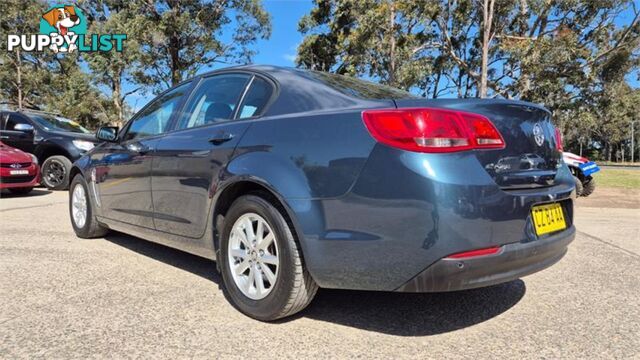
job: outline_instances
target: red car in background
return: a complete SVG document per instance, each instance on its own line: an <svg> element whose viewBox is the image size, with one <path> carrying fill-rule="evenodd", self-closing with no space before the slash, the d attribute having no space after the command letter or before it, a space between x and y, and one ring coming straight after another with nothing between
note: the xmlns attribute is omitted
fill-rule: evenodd
<svg viewBox="0 0 640 360"><path fill-rule="evenodd" d="M9 146L0 141L0 189L7 189L11 192L17 194L27 194L37 185L40 179L40 172L37 159L34 155Z"/></svg>

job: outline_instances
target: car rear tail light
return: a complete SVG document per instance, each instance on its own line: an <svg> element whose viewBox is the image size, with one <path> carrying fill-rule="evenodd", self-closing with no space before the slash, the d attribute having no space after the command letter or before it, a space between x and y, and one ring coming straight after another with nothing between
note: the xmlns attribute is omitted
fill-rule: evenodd
<svg viewBox="0 0 640 360"><path fill-rule="evenodd" d="M475 149L489 149L504 148L505 142L501 135L490 120L483 116L476 114L443 109L423 108L367 110L362 113L363 120L369 132L377 141L393 147L411 151L431 153L454 152Z"/></svg>
<svg viewBox="0 0 640 360"><path fill-rule="evenodd" d="M500 252L500 247L491 247L489 248L479 249L475 250L458 253L447 256L446 258L451 259L456 259L471 258L484 256L496 254Z"/></svg>
<svg viewBox="0 0 640 360"><path fill-rule="evenodd" d="M559 129L556 126L555 131L556 148L560 151L563 151L563 142L562 135Z"/></svg>

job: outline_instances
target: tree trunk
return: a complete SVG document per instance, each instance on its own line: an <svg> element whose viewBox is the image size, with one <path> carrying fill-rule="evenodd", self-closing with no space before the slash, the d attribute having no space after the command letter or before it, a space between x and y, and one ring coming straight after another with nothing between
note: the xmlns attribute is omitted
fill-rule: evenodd
<svg viewBox="0 0 640 360"><path fill-rule="evenodd" d="M438 94L438 90L440 79L441 79L442 71L438 71L435 81L434 86L432 98L435 99L437 98Z"/></svg>
<svg viewBox="0 0 640 360"><path fill-rule="evenodd" d="M120 76L116 76L114 79L112 91L112 97L113 103L116 108L117 112L117 118L115 122L116 126L122 127L124 120L124 100L122 96L122 93Z"/></svg>
<svg viewBox="0 0 640 360"><path fill-rule="evenodd" d="M583 144L581 139L580 141L580 154L579 154L581 158L583 155Z"/></svg>
<svg viewBox="0 0 640 360"><path fill-rule="evenodd" d="M481 76L478 94L481 99L487 97L488 60L489 50L492 37L492 24L494 9L494 4L495 0L484 0L483 7L483 19L482 34L483 38L482 45L481 70Z"/></svg>
<svg viewBox="0 0 640 360"><path fill-rule="evenodd" d="M16 48L16 70L17 78L18 108L20 110L22 110L23 106L22 82L21 65L20 48Z"/></svg>
<svg viewBox="0 0 640 360"><path fill-rule="evenodd" d="M172 86L176 85L182 81L182 65L180 59L179 53L180 47L178 34L174 33L172 38L170 40L170 45L169 49L171 60L171 65L170 63L171 68Z"/></svg>
<svg viewBox="0 0 640 360"><path fill-rule="evenodd" d="M396 81L396 41L394 29L395 29L395 21L396 13L395 2L392 0L390 4L390 21L389 25L390 47L390 53L389 60L390 58L389 80L389 84L392 86L397 86Z"/></svg>
<svg viewBox="0 0 640 360"><path fill-rule="evenodd" d="M611 162L612 158L612 147L610 142L608 145L608 161Z"/></svg>

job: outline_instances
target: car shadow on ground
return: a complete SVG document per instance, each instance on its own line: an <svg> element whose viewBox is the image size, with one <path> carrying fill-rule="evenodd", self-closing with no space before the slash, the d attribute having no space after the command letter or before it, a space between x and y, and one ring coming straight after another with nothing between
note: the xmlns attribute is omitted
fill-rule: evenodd
<svg viewBox="0 0 640 360"><path fill-rule="evenodd" d="M216 265L214 261L194 255L172 248L159 244L151 242L129 235L115 231L111 231L105 238L105 240L128 249L135 252L153 259L189 272L196 275L212 281L217 284L221 284L222 280L221 276L216 270Z"/></svg>
<svg viewBox="0 0 640 360"><path fill-rule="evenodd" d="M513 307L522 299L526 291L526 285L521 279L485 288L457 292L424 294L320 289L309 307L297 315L277 321L278 325L304 317L365 330L400 336L425 336L445 333L468 327L488 320L501 314ZM221 287L222 279L215 269L215 262L174 249L117 232L111 232L105 239L115 244L212 281Z"/></svg>
<svg viewBox="0 0 640 360"><path fill-rule="evenodd" d="M486 321L503 313L518 303L527 290L523 280L515 280L507 283L485 288L454 292L425 294L334 290L322 289L308 308L298 316L302 316L365 330L400 336L425 336L445 333L468 327Z"/></svg>
<svg viewBox="0 0 640 360"><path fill-rule="evenodd" d="M15 194L11 192L8 190L4 190L4 189L0 191L0 197L4 198L8 198L29 197L47 195L52 193L52 191L45 188L41 188L43 189L34 189L30 192L26 194Z"/></svg>

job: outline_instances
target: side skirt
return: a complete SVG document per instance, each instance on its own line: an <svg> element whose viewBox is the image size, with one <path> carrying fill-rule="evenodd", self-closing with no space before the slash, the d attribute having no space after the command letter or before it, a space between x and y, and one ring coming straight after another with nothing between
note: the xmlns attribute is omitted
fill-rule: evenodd
<svg viewBox="0 0 640 360"><path fill-rule="evenodd" d="M110 229L141 238L145 240L167 246L173 248L198 256L216 261L216 255L213 249L213 239L209 236L205 236L209 239L200 239L196 240L182 237L168 233L145 228L102 217L97 215L97 220L102 224L106 226ZM200 245L203 241L207 244L211 244L211 248L204 248ZM205 234L211 233L208 228Z"/></svg>

